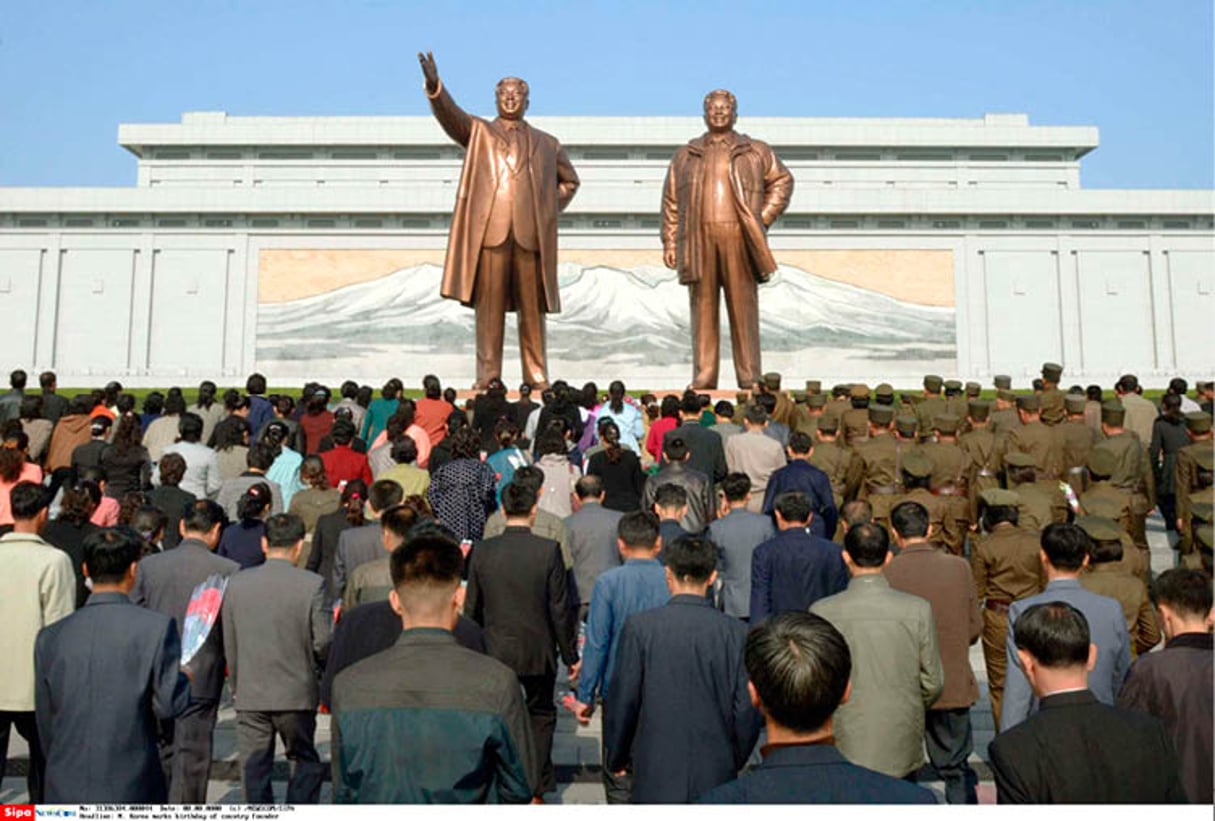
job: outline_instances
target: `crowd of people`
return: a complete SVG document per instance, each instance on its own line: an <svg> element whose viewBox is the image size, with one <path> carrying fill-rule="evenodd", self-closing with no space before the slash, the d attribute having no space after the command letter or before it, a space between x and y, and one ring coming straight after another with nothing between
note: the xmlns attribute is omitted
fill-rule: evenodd
<svg viewBox="0 0 1215 821"><path fill-rule="evenodd" d="M934 803L918 776L942 780L947 803L978 802L971 714L980 694L968 652L980 640L997 733L988 757L1001 803L1212 802L1212 460L1212 383L1174 379L1158 404L1146 398L1133 374L1113 385L1061 388L1062 366L1047 362L1031 387L997 375L993 402L978 384L925 376L921 393L855 383L787 392L773 373L731 402L696 393L632 398L623 383L522 387L513 402L499 379L463 404L432 375L414 400L397 378L382 387L305 385L298 402L253 373L243 391L202 383L192 404L178 387L137 398L117 384L65 399L48 372L35 393L19 369L0 401L0 656L0 772L13 726L29 742L28 795L33 803L205 803L219 705L233 699L244 801L269 804L276 738L292 763L286 801L315 804L328 774L335 803L540 802L557 787L552 755L562 669L572 690L559 702L584 724L602 711L602 780L608 803ZM217 576L227 581L217 624L183 664L181 631L196 587ZM1159 510L1176 566L1153 575L1145 521ZM331 713L331 761L322 761L314 744L318 711Z"/></svg>

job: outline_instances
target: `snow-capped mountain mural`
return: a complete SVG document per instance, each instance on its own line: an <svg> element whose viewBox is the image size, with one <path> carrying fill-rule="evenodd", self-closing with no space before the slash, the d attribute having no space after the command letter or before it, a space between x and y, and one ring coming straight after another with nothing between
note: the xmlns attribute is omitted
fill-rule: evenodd
<svg viewBox="0 0 1215 821"><path fill-rule="evenodd" d="M259 305L257 333L257 367L282 375L396 374L408 379L433 371L456 383L473 373L474 311L439 296L442 268L435 264L422 264L401 269L374 280L291 301ZM794 267L783 266L760 290L761 335L765 367L793 373L919 375L927 369L952 370L955 357L955 309L912 304L877 292L820 277ZM587 267L566 263L559 267L562 313L549 315L547 326L550 372L555 378L604 380L618 375L648 384L683 385L691 373L688 293L672 271L658 267ZM513 316L509 316L503 374L510 383L519 366ZM722 385L730 381L728 321L722 304Z"/></svg>

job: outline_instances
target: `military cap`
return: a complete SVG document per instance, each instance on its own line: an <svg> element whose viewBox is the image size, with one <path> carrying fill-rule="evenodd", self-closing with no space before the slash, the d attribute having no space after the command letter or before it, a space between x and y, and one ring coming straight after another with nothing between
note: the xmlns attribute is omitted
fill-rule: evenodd
<svg viewBox="0 0 1215 821"><path fill-rule="evenodd" d="M916 416L903 415L895 418L895 428L899 435L906 437L913 437L917 434L918 420Z"/></svg>
<svg viewBox="0 0 1215 821"><path fill-rule="evenodd" d="M868 418L870 423L880 426L889 425L895 415L892 406L876 405L871 405L868 410Z"/></svg>
<svg viewBox="0 0 1215 821"><path fill-rule="evenodd" d="M952 379L946 380L943 384L946 391L955 391L960 392L963 388L963 383L959 380Z"/></svg>
<svg viewBox="0 0 1215 821"><path fill-rule="evenodd" d="M1023 410L1030 412L1036 412L1040 410L1041 406L1041 400L1039 395L1035 394L1019 395L1016 400L1017 408Z"/></svg>
<svg viewBox="0 0 1215 821"><path fill-rule="evenodd" d="M960 425L960 421L958 417L952 414L944 414L933 418L933 428L938 432L947 435L952 435L956 433Z"/></svg>
<svg viewBox="0 0 1215 821"><path fill-rule="evenodd" d="M1031 454L1020 451L1011 451L1004 456L1004 460L1005 464L1013 467L1036 467L1036 462L1034 458Z"/></svg>
<svg viewBox="0 0 1215 821"><path fill-rule="evenodd" d="M881 383L875 387L874 393L878 399L889 399L892 401L894 397L894 388L888 383Z"/></svg>
<svg viewBox="0 0 1215 821"><path fill-rule="evenodd" d="M1107 448L1095 447L1091 452L1088 461L1088 468L1094 476L1105 478L1112 476L1118 470L1118 458Z"/></svg>
<svg viewBox="0 0 1215 821"><path fill-rule="evenodd" d="M919 404L923 401L924 397L921 393L903 393L901 396L902 401L907 404L914 406Z"/></svg>
<svg viewBox="0 0 1215 821"><path fill-rule="evenodd" d="M997 398L1006 402L1016 402L1017 396L1012 390L1003 388L998 390L997 391Z"/></svg>
<svg viewBox="0 0 1215 821"><path fill-rule="evenodd" d="M993 387L1005 390L1011 390L1012 384L1011 376L1005 375L996 375L993 380Z"/></svg>
<svg viewBox="0 0 1215 821"><path fill-rule="evenodd" d="M766 389L772 391L780 390L781 384L781 375L776 372L769 372L762 375L763 383Z"/></svg>
<svg viewBox="0 0 1215 821"><path fill-rule="evenodd" d="M748 404L750 396L748 392L740 391L735 393L736 403L740 408Z"/></svg>
<svg viewBox="0 0 1215 821"><path fill-rule="evenodd" d="M821 393L821 380L806 380L805 385L807 394L817 394Z"/></svg>
<svg viewBox="0 0 1215 821"><path fill-rule="evenodd" d="M1194 455L1195 464L1201 469L1207 471L1215 470L1213 466L1213 460L1215 460L1215 452L1209 449L1203 448L1198 450Z"/></svg>
<svg viewBox="0 0 1215 821"><path fill-rule="evenodd" d="M807 395L805 400L808 407L813 408L821 408L825 407L827 399L826 395L819 393L811 393Z"/></svg>
<svg viewBox="0 0 1215 821"><path fill-rule="evenodd" d="M850 389L850 386L846 384L835 384L832 389L832 395L835 397L842 397L847 396Z"/></svg>
<svg viewBox="0 0 1215 821"><path fill-rule="evenodd" d="M1042 364L1041 375L1043 379L1054 383L1058 383L1062 376L1063 370L1063 366L1058 363L1047 362Z"/></svg>
<svg viewBox="0 0 1215 821"><path fill-rule="evenodd" d="M838 417L830 416L823 416L818 420L817 429L819 432L827 435L834 435L838 432L839 426L839 422Z"/></svg>
<svg viewBox="0 0 1215 821"><path fill-rule="evenodd" d="M943 382L942 377L935 375L926 375L923 380L923 387L931 393L936 393L941 390Z"/></svg>
<svg viewBox="0 0 1215 821"><path fill-rule="evenodd" d="M1064 398L1064 403L1067 413L1072 414L1079 414L1084 412L1087 400L1085 395L1079 394L1067 394Z"/></svg>
<svg viewBox="0 0 1215 821"><path fill-rule="evenodd" d="M973 399L968 402L968 415L973 419L980 422L985 421L989 418L992 404L989 400Z"/></svg>
<svg viewBox="0 0 1215 821"><path fill-rule="evenodd" d="M1088 515L1075 518L1075 524L1081 528L1091 539L1101 542L1120 540L1123 532L1118 523L1111 519L1101 516Z"/></svg>
<svg viewBox="0 0 1215 821"><path fill-rule="evenodd" d="M913 449L911 452L905 454L902 459L901 466L902 471L910 476L918 478L931 477L934 465L931 459L926 455Z"/></svg>
<svg viewBox="0 0 1215 821"><path fill-rule="evenodd" d="M1186 426L1188 431L1195 434L1203 434L1211 431L1212 427L1212 415L1202 412L1191 412L1186 414Z"/></svg>
<svg viewBox="0 0 1215 821"><path fill-rule="evenodd" d="M798 391L794 390L796 391L791 391L791 395L795 403L801 404L805 403L807 396L806 392L802 391Z"/></svg>
<svg viewBox="0 0 1215 821"><path fill-rule="evenodd" d="M1109 400L1102 404L1101 409L1101 422L1112 426L1119 427L1123 425L1125 418L1125 408L1122 403L1116 400Z"/></svg>
<svg viewBox="0 0 1215 821"><path fill-rule="evenodd" d="M970 397L977 397L981 394L982 388L980 383L972 381L965 382L965 392Z"/></svg>
<svg viewBox="0 0 1215 821"><path fill-rule="evenodd" d="M1211 524L1215 516L1215 505L1208 501L1191 502L1191 517L1196 521L1202 523Z"/></svg>
<svg viewBox="0 0 1215 821"><path fill-rule="evenodd" d="M981 493L979 497L986 505L993 507L1017 507L1021 501L1020 496L1014 491L997 488L989 488Z"/></svg>
<svg viewBox="0 0 1215 821"><path fill-rule="evenodd" d="M852 385L850 392L850 397L853 398L864 399L869 397L870 393L868 386L862 383Z"/></svg>
<svg viewBox="0 0 1215 821"><path fill-rule="evenodd" d="M1208 551L1212 549L1213 536L1215 538L1215 529L1209 524L1204 524L1194 528L1194 540L1200 546L1207 549Z"/></svg>

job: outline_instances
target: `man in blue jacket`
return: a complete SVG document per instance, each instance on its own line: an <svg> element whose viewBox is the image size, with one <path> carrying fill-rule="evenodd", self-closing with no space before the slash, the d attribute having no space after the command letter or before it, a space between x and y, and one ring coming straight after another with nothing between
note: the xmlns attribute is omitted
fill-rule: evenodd
<svg viewBox="0 0 1215 821"><path fill-rule="evenodd" d="M786 450L789 460L787 465L772 474L766 488L762 512L772 517L777 497L788 492L802 492L811 500L814 517L810 524L810 534L830 539L834 535L838 519L838 512L835 505L830 479L824 471L809 462L813 452L813 443L810 435L802 431L795 431L790 436Z"/></svg>
<svg viewBox="0 0 1215 821"><path fill-rule="evenodd" d="M773 505L779 533L772 539L758 546L752 556L750 612L750 624L757 624L770 614L793 610L805 611L816 601L844 590L849 584L849 574L839 546L826 539L811 535L809 526L813 517L811 502L804 493L792 492L780 496Z"/></svg>

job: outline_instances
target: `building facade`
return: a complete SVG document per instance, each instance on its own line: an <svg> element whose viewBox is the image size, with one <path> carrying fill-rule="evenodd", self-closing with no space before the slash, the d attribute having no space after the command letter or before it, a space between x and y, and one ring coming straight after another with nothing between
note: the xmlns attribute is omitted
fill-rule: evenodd
<svg viewBox="0 0 1215 821"><path fill-rule="evenodd" d="M176 124L121 125L118 141L137 158L134 188L0 188L0 328L5 368L56 369L62 384L85 385L116 378L130 385L189 384L205 377L231 384L256 368L277 384L350 378L376 385L393 375L414 383L431 371L458 385L472 383L473 311L437 297L447 233L463 156L429 117L264 118L195 111ZM769 234L781 270L760 291L764 367L795 379L887 381L909 387L926 371L984 381L1002 372L1026 386L1044 359L1065 364L1064 383L1109 382L1125 371L1154 386L1174 375L1210 379L1215 369L1215 191L1089 191L1080 186L1081 159L1098 145L1096 128L1032 126L1024 114L990 114L978 119L740 118L737 129L771 144L797 180L792 204ZM666 167L677 146L704 131L699 118L536 117L531 122L562 140L583 182L560 224L561 313L549 317L550 374L573 381L622 377L630 386L668 388L686 385L691 373L687 291L662 264L658 214ZM518 382L517 356L508 332L504 379ZM726 333L722 374L732 373Z"/></svg>

